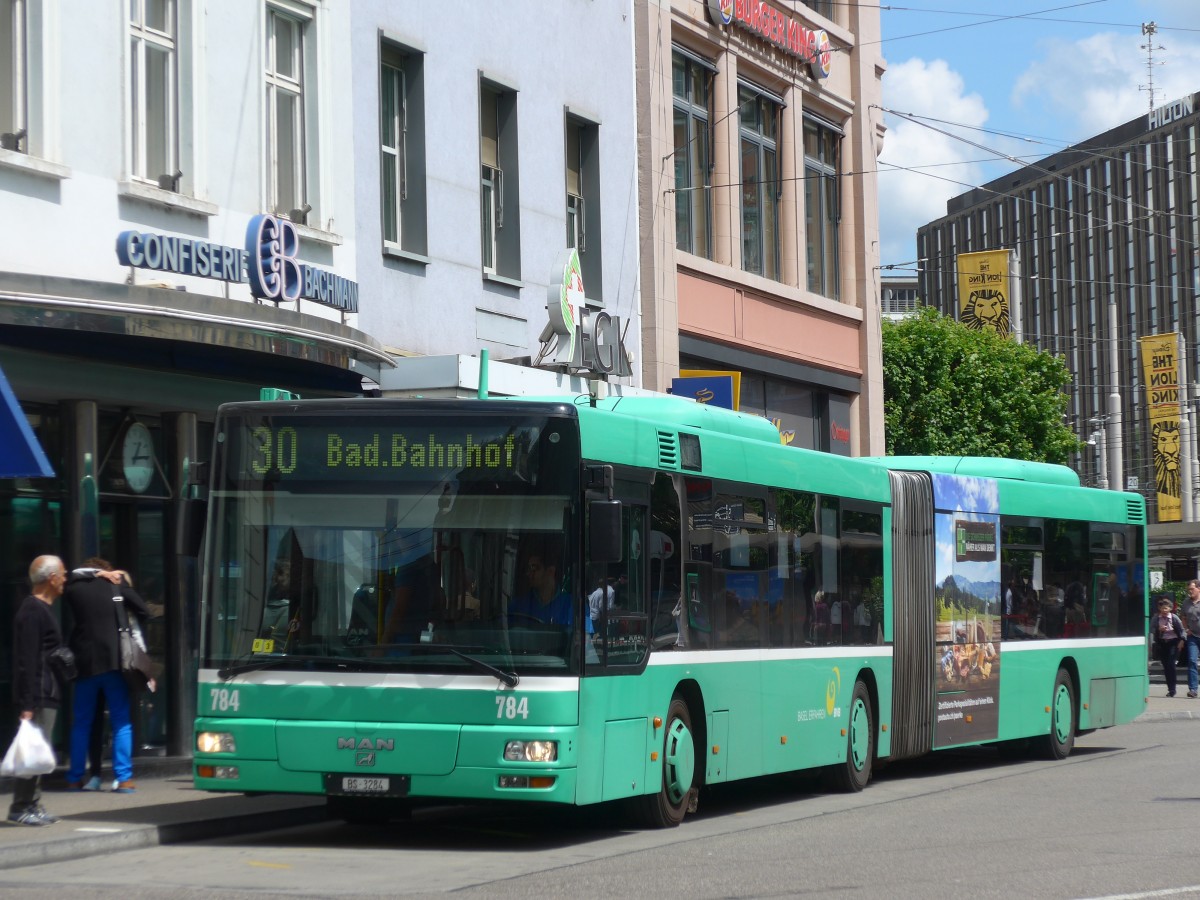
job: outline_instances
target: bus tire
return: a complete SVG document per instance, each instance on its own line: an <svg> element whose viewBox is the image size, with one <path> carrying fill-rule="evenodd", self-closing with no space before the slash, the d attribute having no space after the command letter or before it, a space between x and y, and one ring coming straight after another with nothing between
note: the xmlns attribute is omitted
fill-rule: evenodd
<svg viewBox="0 0 1200 900"><path fill-rule="evenodd" d="M637 798L637 815L642 824L654 828L676 827L680 824L688 811L694 811L696 802L696 755L689 708L683 699L677 695L672 698L667 715L663 738L661 783L657 792Z"/></svg>
<svg viewBox="0 0 1200 900"><path fill-rule="evenodd" d="M1065 669L1059 668L1055 682L1050 707L1051 722L1049 734L1041 738L1042 754L1052 760L1060 760L1069 756L1073 749L1075 739L1076 717L1073 680Z"/></svg>
<svg viewBox="0 0 1200 900"><path fill-rule="evenodd" d="M828 781L834 789L849 793L862 791L870 780L874 757L875 740L873 715L869 691L861 680L857 680L851 698L847 720L847 748L845 761L828 769Z"/></svg>

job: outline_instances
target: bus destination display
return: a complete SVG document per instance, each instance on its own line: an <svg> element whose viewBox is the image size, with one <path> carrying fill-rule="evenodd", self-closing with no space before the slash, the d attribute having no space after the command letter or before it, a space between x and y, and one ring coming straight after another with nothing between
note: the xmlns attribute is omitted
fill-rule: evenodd
<svg viewBox="0 0 1200 900"><path fill-rule="evenodd" d="M309 421L292 424L276 421L259 424L248 423L233 433L242 446L233 448L242 480L256 481L329 480L423 480L457 476L505 481L520 477L526 480L541 430L538 425L485 422L472 426L427 421L399 427L345 423L337 420Z"/></svg>

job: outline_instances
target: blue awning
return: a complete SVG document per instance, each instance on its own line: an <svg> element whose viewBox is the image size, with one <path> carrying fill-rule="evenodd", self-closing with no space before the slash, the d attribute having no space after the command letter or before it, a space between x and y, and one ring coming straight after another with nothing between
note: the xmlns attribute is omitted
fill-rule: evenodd
<svg viewBox="0 0 1200 900"><path fill-rule="evenodd" d="M0 478L29 477L54 477L54 472L2 370L0 370Z"/></svg>

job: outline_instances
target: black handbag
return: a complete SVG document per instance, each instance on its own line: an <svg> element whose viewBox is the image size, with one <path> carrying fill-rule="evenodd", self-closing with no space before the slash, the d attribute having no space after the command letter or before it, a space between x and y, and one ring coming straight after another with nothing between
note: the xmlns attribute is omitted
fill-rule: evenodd
<svg viewBox="0 0 1200 900"><path fill-rule="evenodd" d="M61 645L47 653L47 660L53 672L61 685L66 685L77 678L77 671L75 655L67 645Z"/></svg>
<svg viewBox="0 0 1200 900"><path fill-rule="evenodd" d="M152 661L137 639L129 622L122 595L118 586L114 585L113 588L119 639L119 670L131 690L138 691L145 690L151 681L157 677L157 667Z"/></svg>

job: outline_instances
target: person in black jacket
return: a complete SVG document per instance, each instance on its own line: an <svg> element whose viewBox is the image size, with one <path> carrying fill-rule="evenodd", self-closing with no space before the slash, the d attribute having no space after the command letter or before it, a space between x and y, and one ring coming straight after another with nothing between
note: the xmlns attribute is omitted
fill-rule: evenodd
<svg viewBox="0 0 1200 900"><path fill-rule="evenodd" d="M131 714L131 692L120 671L120 653L117 603L123 604L130 621L135 617L143 625L150 612L142 599L120 576L106 570L112 568L104 561L94 560L95 568L76 569L68 577L64 598L74 620L68 643L75 655L79 678L75 681L74 711L70 739L70 765L67 775L67 790L82 790L97 696L101 691L109 710L113 744L114 793L132 793L136 789L132 777L133 732Z"/></svg>
<svg viewBox="0 0 1200 900"><path fill-rule="evenodd" d="M13 697L21 719L33 721L49 739L61 701L62 689L48 661L48 654L62 644L61 633L51 607L63 591L66 575L62 560L55 556L45 555L36 558L28 569L33 591L21 603L14 618L13 671ZM40 776L14 779L13 797L8 816L9 823L30 826L45 826L57 822L58 818L46 812L41 805Z"/></svg>

